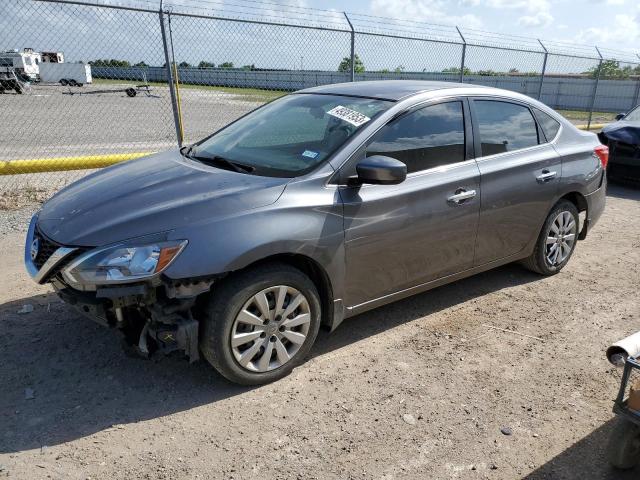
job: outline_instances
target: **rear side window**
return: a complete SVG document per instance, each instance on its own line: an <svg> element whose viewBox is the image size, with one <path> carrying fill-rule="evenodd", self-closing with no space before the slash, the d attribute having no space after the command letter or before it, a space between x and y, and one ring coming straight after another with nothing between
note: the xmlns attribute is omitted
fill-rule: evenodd
<svg viewBox="0 0 640 480"><path fill-rule="evenodd" d="M407 114L386 126L375 136L373 142L368 146L366 156L385 155L396 159L406 164L408 173L416 172L465 160L465 141L463 108L461 102L450 102L428 106Z"/></svg>
<svg viewBox="0 0 640 480"><path fill-rule="evenodd" d="M552 141L557 134L560 128L560 123L552 117L539 109L533 108L534 113L537 119L539 124L543 131L547 141Z"/></svg>
<svg viewBox="0 0 640 480"><path fill-rule="evenodd" d="M526 107L521 105L507 102L486 100L474 100L483 157L485 156L517 150L537 145L539 142L536 124L530 110Z"/></svg>

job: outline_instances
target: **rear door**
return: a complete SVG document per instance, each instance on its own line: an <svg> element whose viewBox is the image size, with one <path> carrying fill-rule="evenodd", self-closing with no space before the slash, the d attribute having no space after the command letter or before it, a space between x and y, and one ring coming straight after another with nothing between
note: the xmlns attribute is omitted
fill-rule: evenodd
<svg viewBox="0 0 640 480"><path fill-rule="evenodd" d="M476 251L475 265L481 265L519 254L536 237L556 195L561 175L561 159L553 147L548 143L531 110L527 104L508 99L482 97L473 99L471 105L478 165L481 176L481 206Z"/></svg>
<svg viewBox="0 0 640 480"><path fill-rule="evenodd" d="M366 156L385 155L404 162L409 170L406 180L398 185L365 185L354 187L342 187L340 192L344 205L346 264L346 303L352 307L471 267L479 212L479 172L473 156L468 105L464 98L415 108L392 121L376 133L371 140L345 167L347 177L355 172L355 163Z"/></svg>

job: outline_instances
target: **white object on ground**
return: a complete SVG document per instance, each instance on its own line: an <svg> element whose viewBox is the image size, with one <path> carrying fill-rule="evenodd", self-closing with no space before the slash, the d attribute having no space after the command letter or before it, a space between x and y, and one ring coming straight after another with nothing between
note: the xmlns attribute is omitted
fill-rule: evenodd
<svg viewBox="0 0 640 480"><path fill-rule="evenodd" d="M640 353L640 332L637 332L615 343L608 348L606 354L609 361L613 364L618 366L623 365L627 357L637 357Z"/></svg>

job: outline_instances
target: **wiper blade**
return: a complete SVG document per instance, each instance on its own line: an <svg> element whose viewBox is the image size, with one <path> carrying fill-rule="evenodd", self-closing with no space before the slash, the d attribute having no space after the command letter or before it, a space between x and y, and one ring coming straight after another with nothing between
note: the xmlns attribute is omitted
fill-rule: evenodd
<svg viewBox="0 0 640 480"><path fill-rule="evenodd" d="M215 155L210 157L197 155L187 155L193 159L205 163L213 164L217 166L221 166L230 170L235 171L239 173L250 173L254 171L255 167L231 161L223 157Z"/></svg>

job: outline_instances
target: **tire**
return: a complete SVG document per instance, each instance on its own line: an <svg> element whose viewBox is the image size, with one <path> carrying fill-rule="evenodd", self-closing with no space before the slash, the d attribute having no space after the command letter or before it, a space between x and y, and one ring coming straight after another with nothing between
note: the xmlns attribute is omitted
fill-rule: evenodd
<svg viewBox="0 0 640 480"><path fill-rule="evenodd" d="M606 453L609 463L614 467L620 469L630 469L636 466L640 459L640 427L620 417L611 434L607 448Z"/></svg>
<svg viewBox="0 0 640 480"><path fill-rule="evenodd" d="M73 79L70 79L68 82L70 86L74 87L77 86L77 82Z"/></svg>
<svg viewBox="0 0 640 480"><path fill-rule="evenodd" d="M127 88L125 91L126 95L129 97L135 97L137 93L135 89L133 88Z"/></svg>
<svg viewBox="0 0 640 480"><path fill-rule="evenodd" d="M321 306L317 289L311 280L299 270L285 264L271 263L229 276L218 286L214 286L200 329L200 348L203 355L216 370L232 382L244 385L256 385L268 383L284 377L305 360L317 336L321 320ZM297 323L287 328L285 324ZM263 300L262 307L257 299ZM294 307L288 314L288 307ZM232 346L232 338L237 342Z"/></svg>
<svg viewBox="0 0 640 480"><path fill-rule="evenodd" d="M539 274L547 276L557 274L569 261L574 251L578 240L579 230L579 215L576 206L567 200L560 200L553 208L546 219L536 242L533 253L526 259L521 262L526 268ZM548 250L554 248L553 244L547 245L547 238L556 237L557 243L554 250ZM553 230L559 230L558 234ZM569 238L572 240L569 246Z"/></svg>
<svg viewBox="0 0 640 480"><path fill-rule="evenodd" d="M67 79L62 79L58 82L63 86L67 86L69 83Z"/></svg>

